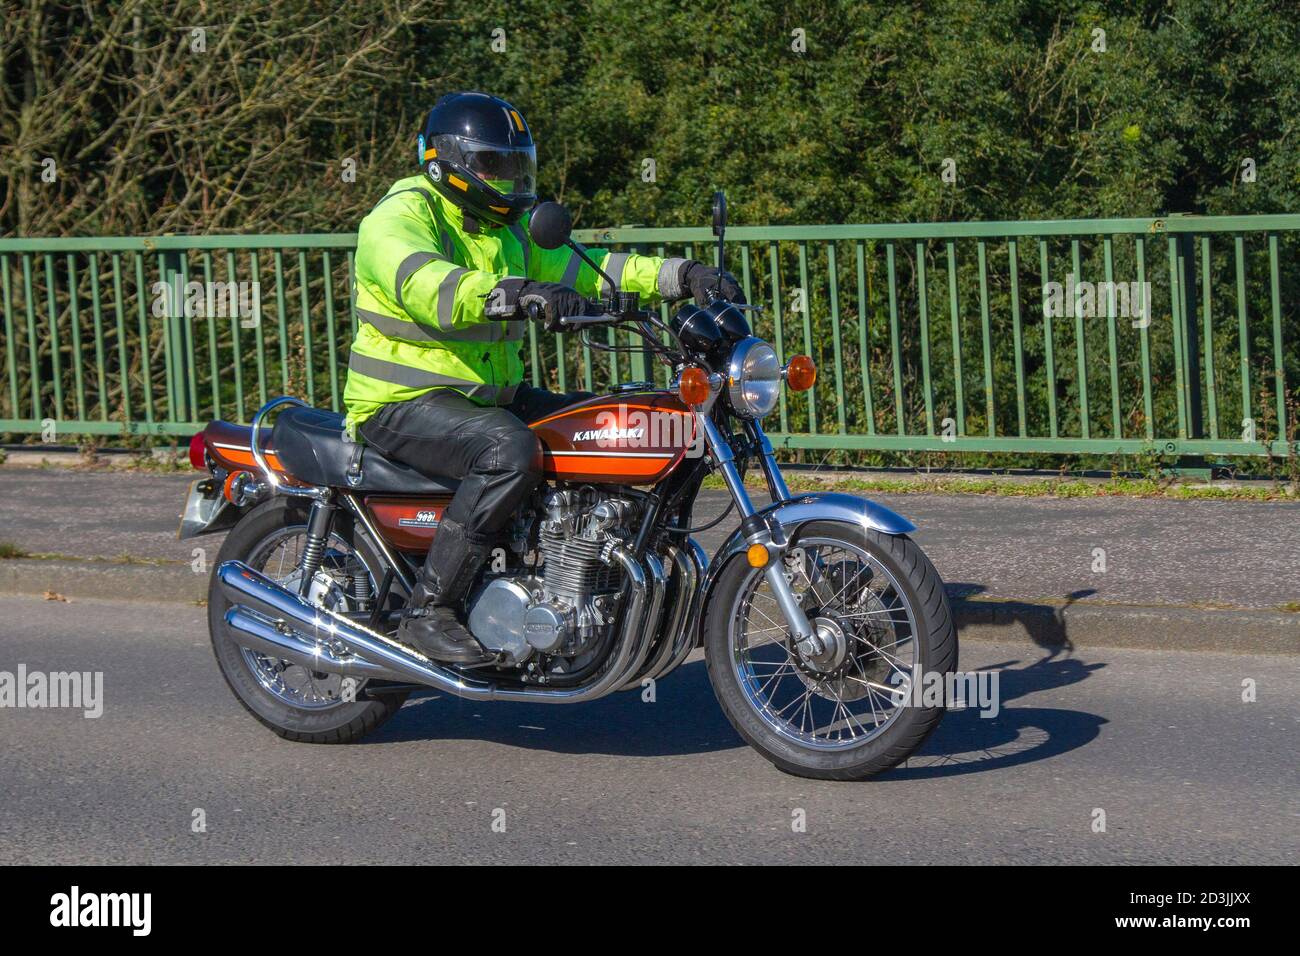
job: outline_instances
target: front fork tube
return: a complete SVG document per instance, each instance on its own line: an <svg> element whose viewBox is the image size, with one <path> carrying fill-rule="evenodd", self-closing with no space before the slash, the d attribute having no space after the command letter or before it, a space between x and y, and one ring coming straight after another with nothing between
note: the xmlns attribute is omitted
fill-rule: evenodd
<svg viewBox="0 0 1300 956"><path fill-rule="evenodd" d="M745 426L747 434L761 452L760 460L768 489L774 503L790 500L793 496L785 481L783 474L775 458L772 444L756 421L746 421ZM817 562L812 562L803 568L808 580L810 590L824 600L828 598L827 583Z"/></svg>
<svg viewBox="0 0 1300 956"><path fill-rule="evenodd" d="M792 496L774 456L773 446L757 421L746 421L745 428L747 434L761 451L760 462L771 499L774 503L789 500Z"/></svg>
<svg viewBox="0 0 1300 956"><path fill-rule="evenodd" d="M788 544L783 531L756 516L756 510L745 487L729 442L706 412L695 411L697 424L705 436L710 452L741 515L743 532L748 543L765 545L771 555L764 575L798 643L818 644L818 639L784 572L784 559ZM788 499L790 494L773 456L771 444L756 423L747 423L751 436L755 436L762 451L762 467L774 502Z"/></svg>

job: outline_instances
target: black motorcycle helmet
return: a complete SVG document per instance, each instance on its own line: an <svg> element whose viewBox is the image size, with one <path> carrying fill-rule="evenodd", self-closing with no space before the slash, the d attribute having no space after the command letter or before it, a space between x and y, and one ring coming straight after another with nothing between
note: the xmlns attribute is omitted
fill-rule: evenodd
<svg viewBox="0 0 1300 956"><path fill-rule="evenodd" d="M418 140L419 162L434 188L473 219L500 225L514 225L536 202L536 153L530 130L518 110L500 98L477 92L464 92L443 95L427 116Z"/></svg>

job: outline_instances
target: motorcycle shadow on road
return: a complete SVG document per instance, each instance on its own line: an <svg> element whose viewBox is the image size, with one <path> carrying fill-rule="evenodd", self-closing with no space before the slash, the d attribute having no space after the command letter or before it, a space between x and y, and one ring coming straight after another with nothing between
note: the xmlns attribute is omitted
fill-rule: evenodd
<svg viewBox="0 0 1300 956"><path fill-rule="evenodd" d="M745 746L716 704L703 661L689 663L655 687L655 702L643 701L643 692L625 692L575 707L514 703L478 703L438 694L413 700L362 745L437 740L476 740L556 753L648 757L706 754ZM1019 698L1081 682L1105 665L1052 654L1024 666L1021 660L1006 660L981 669L998 675L998 713L984 718L977 707L950 711L920 751L901 766L882 775L880 779L923 779L997 770L1057 756L1085 745L1097 737L1106 720L1089 712L1057 708L1007 706Z"/></svg>
<svg viewBox="0 0 1300 956"><path fill-rule="evenodd" d="M1062 657L1054 652L1023 667L1018 659L981 667L980 671L998 674L997 713L988 717L978 705L950 711L921 749L903 764L881 775L880 779L917 780L999 770L1054 757L1084 746L1096 738L1107 719L1089 712L1059 708L1006 706L1015 700L1037 692L1056 689L1083 681L1106 664L1085 662L1073 657Z"/></svg>
<svg viewBox="0 0 1300 956"><path fill-rule="evenodd" d="M1038 646L1056 653L1073 651L1074 646L1069 636L1065 612L1077 602L1097 594L1096 589L1080 589L1067 594L1063 602L1057 603L978 599L989 590L984 584L949 581L946 588L960 627L975 625L1020 631Z"/></svg>
<svg viewBox="0 0 1300 956"><path fill-rule="evenodd" d="M594 701L573 706L506 702L474 702L447 695L431 695L411 700L394 718L362 744L449 739L470 739L559 753L646 757L708 753L745 746L715 702L702 659L688 663L654 686L654 702L645 700L646 690L625 691Z"/></svg>

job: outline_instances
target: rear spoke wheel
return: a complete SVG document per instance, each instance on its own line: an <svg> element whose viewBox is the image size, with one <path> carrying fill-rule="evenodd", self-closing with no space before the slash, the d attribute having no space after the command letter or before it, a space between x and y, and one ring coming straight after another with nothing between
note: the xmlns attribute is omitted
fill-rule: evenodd
<svg viewBox="0 0 1300 956"><path fill-rule="evenodd" d="M358 681L333 673L315 671L243 646L225 619L232 605L215 574L209 587L208 616L213 651L225 681L241 704L260 722L285 739L313 743L348 743L371 733L399 710L409 691L386 687L383 681ZM215 563L239 560L298 593L306 538L306 511L293 501L275 497L246 513L227 536ZM382 577L383 557L344 515L337 517L319 566L322 573L314 576L306 596L311 603L345 613L373 610L376 577Z"/></svg>
<svg viewBox="0 0 1300 956"><path fill-rule="evenodd" d="M288 661L278 660L248 648L240 648L250 669L265 691L292 706L309 710L335 707L347 702L343 676L335 674L313 671ZM374 576L356 552L337 535L331 535L320 567L332 581L329 587L313 587L313 595L317 602L331 610L343 612L352 609L360 601L374 600ZM306 541L305 527L287 527L271 535L256 547L246 563L265 574L277 583L296 592L302 577L302 556ZM353 700L363 683L354 681L351 690Z"/></svg>

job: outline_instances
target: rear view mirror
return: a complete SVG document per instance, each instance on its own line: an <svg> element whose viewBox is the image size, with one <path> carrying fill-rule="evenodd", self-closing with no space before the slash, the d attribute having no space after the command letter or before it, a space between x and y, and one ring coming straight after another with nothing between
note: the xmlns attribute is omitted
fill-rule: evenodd
<svg viewBox="0 0 1300 956"><path fill-rule="evenodd" d="M569 241L572 227L571 215L565 206L555 202L543 202L534 209L529 224L529 232L534 242L540 247L546 249L556 249L564 245Z"/></svg>

